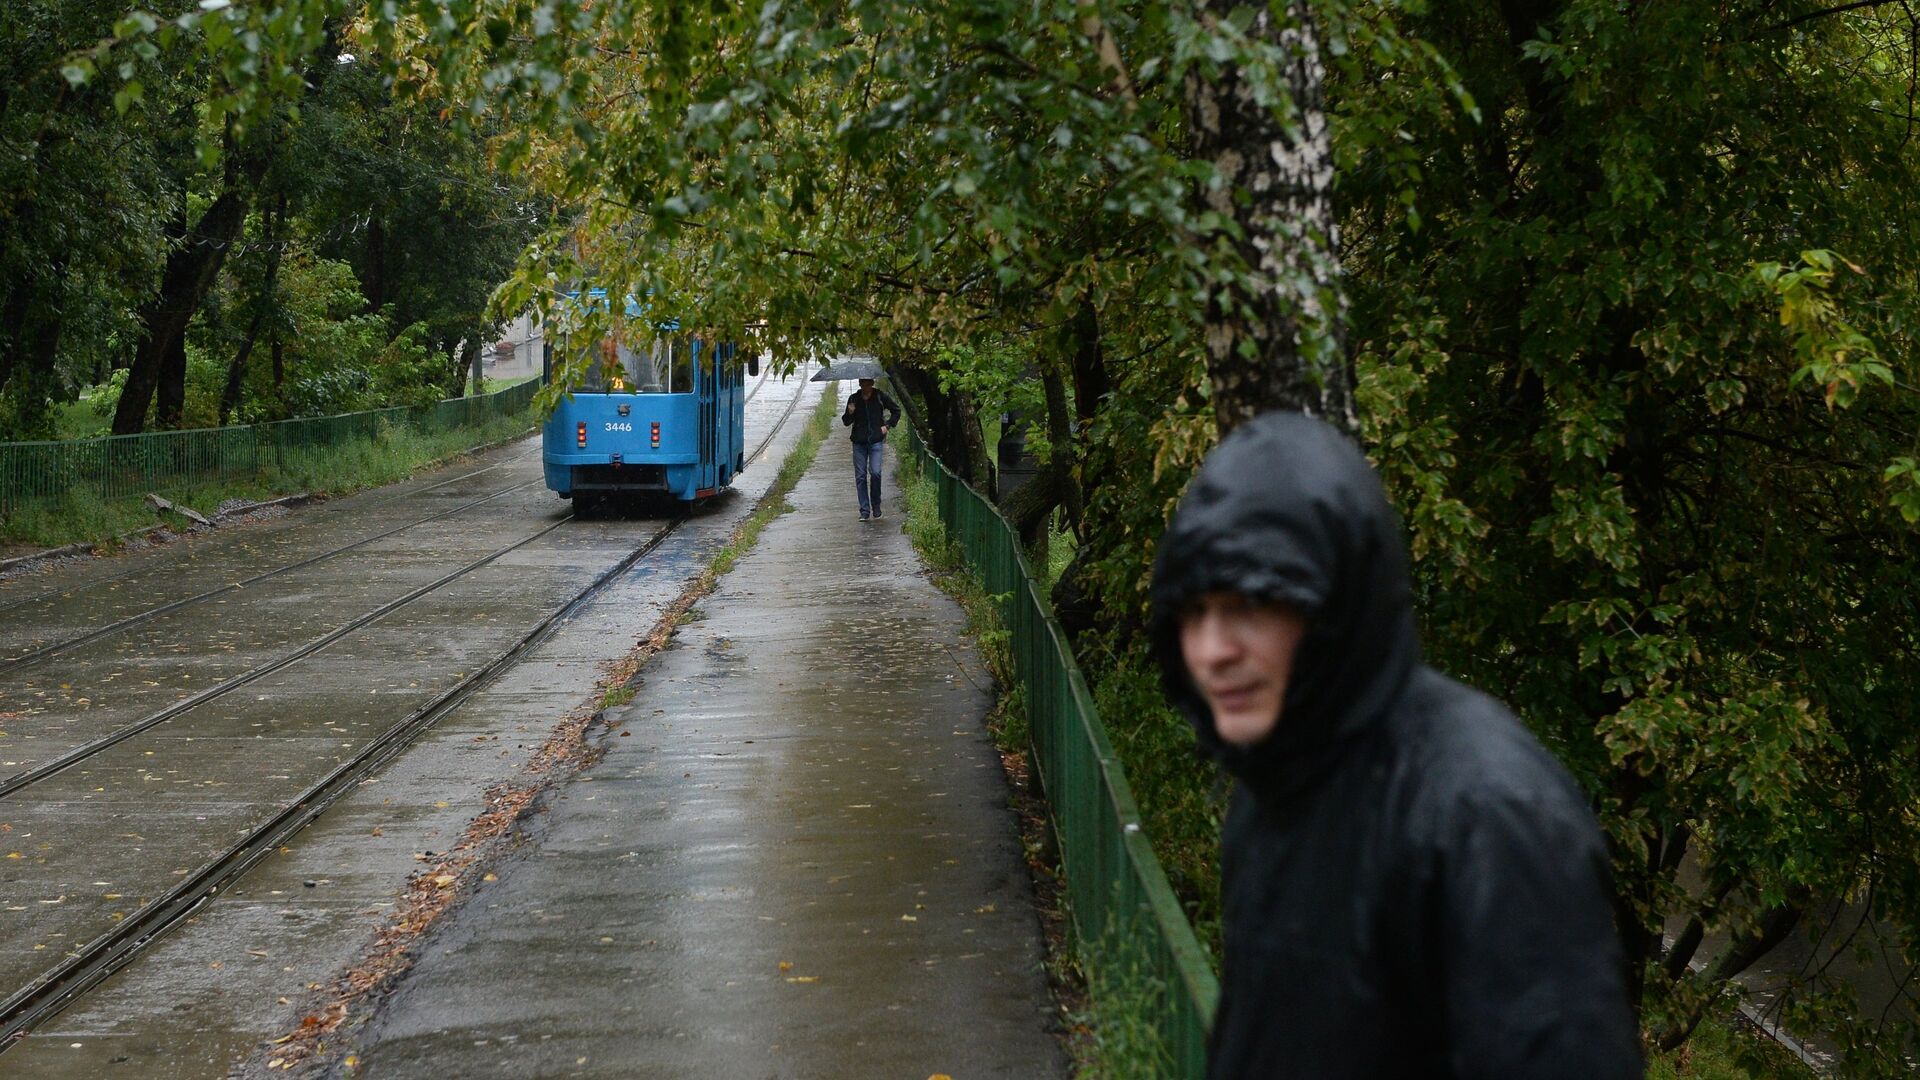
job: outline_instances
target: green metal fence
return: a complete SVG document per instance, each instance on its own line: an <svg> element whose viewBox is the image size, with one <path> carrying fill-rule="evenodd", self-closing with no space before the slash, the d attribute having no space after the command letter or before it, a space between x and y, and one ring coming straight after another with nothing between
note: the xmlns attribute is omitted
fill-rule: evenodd
<svg viewBox="0 0 1920 1080"><path fill-rule="evenodd" d="M1093 966L1136 967L1165 991L1156 1019L1177 1076L1197 1078L1204 1076L1206 1032L1219 992L1216 978L1148 840L1132 792L1061 629L1038 586L1015 533L990 502L961 481L928 451L916 432L909 431L910 446L926 473L936 480L941 519L990 593L1006 597L1001 613L1010 634L1016 676L1025 687L1036 760L1060 844L1077 939Z"/></svg>
<svg viewBox="0 0 1920 1080"><path fill-rule="evenodd" d="M527 410L539 388L537 380L490 394L448 400L420 408L405 407L251 425L62 441L0 443L0 513L11 513L24 503L78 491L97 498L116 498L218 481L256 477L272 471L291 453L338 444L356 438L371 439L402 424L429 433L467 427Z"/></svg>

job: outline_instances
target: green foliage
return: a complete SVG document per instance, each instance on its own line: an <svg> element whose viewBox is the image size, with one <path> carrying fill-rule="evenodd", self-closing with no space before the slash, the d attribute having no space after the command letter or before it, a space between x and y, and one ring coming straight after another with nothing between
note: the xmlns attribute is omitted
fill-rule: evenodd
<svg viewBox="0 0 1920 1080"><path fill-rule="evenodd" d="M1513 704L1586 785L1613 843L1629 946L1646 982L1645 1017L1656 1040L1677 1040L1749 959L1728 947L1757 937L1763 922L1807 910L1800 934L1821 929L1809 899L1872 895L1882 927L1901 939L1920 921L1919 834L1909 827L1920 775L1901 754L1915 675L1912 451L1920 238L1885 226L1920 180L1903 119L1882 105L1906 95L1909 38L1870 15L1831 14L1789 34L1768 29L1793 13L1761 4L1672 3L1641 13L1586 0L1408 19L1405 26L1444 54L1484 112L1480 123L1434 109L1409 111L1404 138L1428 161L1412 188L1388 174L1403 152L1371 136L1347 146L1348 265L1369 445L1409 523L1431 659ZM1796 1029L1858 1044L1847 1074L1895 1073L1911 1013L1854 1018L1835 968L1822 966L1788 988ZM1370 118L1405 101L1371 61L1336 85L1340 115ZM1667 932L1698 919L1710 944L1694 956L1669 956Z"/></svg>
<svg viewBox="0 0 1920 1080"><path fill-rule="evenodd" d="M1885 9L1764 0L1432 5L1314 0L1339 174L1345 297L1367 445L1405 516L1431 660L1512 703L1586 787L1614 845L1622 911L1653 1037L1674 1042L1724 997L1743 942L1817 899L1871 898L1876 923L1904 942L1920 917L1920 771L1911 752L1920 497L1915 327L1920 325L1920 234L1905 226L1920 178L1913 134L1914 27ZM814 347L857 346L942 377L955 397L1033 401L1032 379L1069 372L1063 329L1089 309L1101 368L1066 452L1086 500L1072 531L1102 632L1082 640L1082 659L1133 740L1129 771L1180 759L1183 725L1152 700L1138 633L1154 538L1215 433L1198 331L1220 287L1273 288L1318 311L1295 346L1324 371L1340 301L1305 281L1263 281L1246 265L1237 227L1195 196L1217 178L1190 156L1183 86L1229 76L1296 129L1303 118L1282 77L1292 52L1248 34L1250 8L1218 20L1193 5L1093 2L695 6L640 0L569 4L395 0L366 12L356 38L415 106L446 108L447 129L497 132L496 153L557 210L493 309L566 311L563 294L586 276L792 360ZM261 122L323 20L345 4L295 1L114 28L120 43L73 61L113 83L128 118L158 114L138 46L164 50L198 34L210 131ZM1825 966L1790 991L1794 1024L1827 1031L1856 1075L1898 1072L1906 1013L1859 1017ZM1194 824L1154 827L1197 838L1210 796L1201 769L1157 781L1152 801ZM1698 957L1667 956L1667 929L1696 921L1712 945ZM1204 911L1205 870L1162 852ZM152 274L158 243L122 256Z"/></svg>
<svg viewBox="0 0 1920 1080"><path fill-rule="evenodd" d="M983 415L995 418L994 430L998 429L998 416L1011 413L1027 420L1026 434L1027 446L1042 464L1051 458L1052 447L1043 422L1046 408L1041 383L1031 375L1035 359L1008 343L984 343L977 345L963 342L936 347L932 360L943 392L961 392L970 395ZM991 439L994 431L985 433Z"/></svg>
<svg viewBox="0 0 1920 1080"><path fill-rule="evenodd" d="M1158 1020L1167 1008L1167 987L1155 974L1152 966L1123 945L1111 944L1099 950L1076 950L1081 957L1100 955L1106 962L1081 961L1089 1003L1084 1015L1076 1017L1085 1035L1076 1045L1076 1080L1160 1080L1177 1074L1172 1052L1162 1039Z"/></svg>
<svg viewBox="0 0 1920 1080"><path fill-rule="evenodd" d="M128 12L124 0L21 0L0 33L0 316L0 439L57 435L51 411L123 367L169 305L194 305L184 425L215 424L225 412L228 367L244 355L239 412L256 419L437 398L460 389L454 349L496 333L484 306L539 218L538 202L494 172L486 156L487 129L444 123L444 105L424 100L395 101L381 66L342 50L349 16L362 5L345 0L240 5L169 0L148 12ZM308 335L297 262L317 260L332 310L321 330L347 333L352 341L330 342ZM243 235L230 246L204 229L210 208L250 207ZM218 252L212 273L162 277L168 262L197 250ZM305 384L288 389L273 346L314 354L292 360ZM215 280L203 300L187 280Z"/></svg>
<svg viewBox="0 0 1920 1080"><path fill-rule="evenodd" d="M1853 404L1866 378L1890 386L1894 380L1892 369L1881 360L1872 342L1848 320L1830 294L1837 266L1843 266L1857 274L1865 272L1828 251L1812 250L1801 253L1801 265L1790 269L1773 262L1757 263L1752 272L1753 279L1779 297L1781 325L1792 333L1794 353L1801 363L1789 380L1794 387L1809 378L1824 388L1827 406L1844 408ZM1721 403L1721 412L1736 403L1730 400Z"/></svg>
<svg viewBox="0 0 1920 1080"><path fill-rule="evenodd" d="M1684 1048L1674 1052L1654 1055L1648 1063L1647 1080L1813 1080L1815 1073L1801 1063L1782 1047L1738 1018L1728 1021L1709 1017Z"/></svg>
<svg viewBox="0 0 1920 1080"><path fill-rule="evenodd" d="M1226 807L1226 785L1214 768L1198 757L1192 727L1164 702L1156 668L1149 667L1141 656L1130 654L1099 676L1095 688L1095 703L1138 803L1145 830L1202 943L1217 957L1220 947L1219 837Z"/></svg>

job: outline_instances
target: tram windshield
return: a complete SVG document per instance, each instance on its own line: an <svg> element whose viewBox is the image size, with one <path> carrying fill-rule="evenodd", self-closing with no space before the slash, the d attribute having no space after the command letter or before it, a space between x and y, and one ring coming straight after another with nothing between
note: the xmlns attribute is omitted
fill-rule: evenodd
<svg viewBox="0 0 1920 1080"><path fill-rule="evenodd" d="M579 389L585 392L686 393L695 390L693 365L696 341L684 336L660 336L644 342L608 337L601 340L594 358Z"/></svg>

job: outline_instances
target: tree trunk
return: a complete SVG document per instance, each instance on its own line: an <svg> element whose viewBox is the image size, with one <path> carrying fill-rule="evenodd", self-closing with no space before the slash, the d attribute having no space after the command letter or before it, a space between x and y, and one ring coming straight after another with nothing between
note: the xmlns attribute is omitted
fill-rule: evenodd
<svg viewBox="0 0 1920 1080"><path fill-rule="evenodd" d="M0 304L0 389L4 387L13 375L26 335L21 332L25 328L31 301L30 291L23 282L16 282Z"/></svg>
<svg viewBox="0 0 1920 1080"><path fill-rule="evenodd" d="M285 371L284 358L284 344L281 330L276 326L270 340L270 355L271 375L275 401L275 416L283 420L289 413L284 392Z"/></svg>
<svg viewBox="0 0 1920 1080"><path fill-rule="evenodd" d="M25 325L20 327L9 351L19 355L7 363L12 372L5 391L14 401L14 438L51 439L57 437L50 406L56 380L55 365L64 326L62 306L50 297L30 311Z"/></svg>
<svg viewBox="0 0 1920 1080"><path fill-rule="evenodd" d="M1043 367L1042 384L1047 413L1048 432L1052 450L1048 471L1056 473L1058 478L1058 505L1065 509L1069 527L1077 532L1084 510L1084 506L1079 477L1080 429L1069 406L1066 384L1055 366L1049 363Z"/></svg>
<svg viewBox="0 0 1920 1080"><path fill-rule="evenodd" d="M185 377L187 364L185 332L172 335L163 355L155 402L155 425L158 430L178 430L183 424Z"/></svg>
<svg viewBox="0 0 1920 1080"><path fill-rule="evenodd" d="M365 253L366 270L362 287L371 311L379 313L387 304L386 285L386 239L384 226L376 216L368 223Z"/></svg>
<svg viewBox="0 0 1920 1080"><path fill-rule="evenodd" d="M1335 220L1330 196L1334 170L1323 92L1324 71L1316 29L1306 0L1289 0L1281 18L1268 6L1249 7L1236 0L1202 0L1200 17L1212 25L1245 17L1249 39L1275 47L1282 58L1279 73L1294 106L1290 124L1256 96L1256 83L1230 62L1209 79L1196 67L1183 90L1195 157L1213 165L1220 181L1202 192L1206 208L1239 225L1239 240L1224 230L1198 240L1237 257L1241 273L1216 275L1209 283L1205 333L1216 417L1221 435L1261 412L1278 409L1307 412L1354 432L1353 379L1345 349Z"/></svg>
<svg viewBox="0 0 1920 1080"><path fill-rule="evenodd" d="M1047 410L1047 424L1052 453L1047 463L1024 484L1005 496L1000 508L1036 561L1046 553L1052 514L1055 509L1064 506L1074 518L1079 514L1079 490L1075 479L1073 429L1064 380L1050 363L1040 371Z"/></svg>
<svg viewBox="0 0 1920 1080"><path fill-rule="evenodd" d="M947 427L953 441L951 449L955 456L947 462L962 479L979 490L991 500L994 495L994 472L989 451L985 443L977 408L970 394L964 391L955 391L947 395L948 418Z"/></svg>
<svg viewBox="0 0 1920 1080"><path fill-rule="evenodd" d="M479 397L484 391L486 345L482 342L485 335L485 327L475 326L469 336L468 365L469 394Z"/></svg>
<svg viewBox="0 0 1920 1080"><path fill-rule="evenodd" d="M139 317L142 330L129 374L112 425L113 434L135 434L145 429L145 414L159 392L159 426L178 426L184 394L184 333L213 284L232 243L244 225L249 198L232 182L190 229L181 216L173 232L177 245L167 260L159 294L142 309Z"/></svg>
<svg viewBox="0 0 1920 1080"><path fill-rule="evenodd" d="M218 412L218 426L226 426L241 401L246 364L255 345L265 320L265 306L263 302L257 309L240 346L231 361Z"/></svg>
<svg viewBox="0 0 1920 1080"><path fill-rule="evenodd" d="M267 215L263 232L266 245L266 263L261 290L255 300L255 310L244 339L231 362L219 409L219 425L225 427L241 402L246 365L276 300L278 271L283 252L279 239L280 224L285 220L288 198L283 194L278 197L275 209Z"/></svg>
<svg viewBox="0 0 1920 1080"><path fill-rule="evenodd" d="M1092 425L1100 403L1110 391L1110 383L1104 365L1104 354L1098 312L1090 299L1083 297L1069 327L1073 338L1070 353L1074 386L1074 403L1077 432L1083 436Z"/></svg>

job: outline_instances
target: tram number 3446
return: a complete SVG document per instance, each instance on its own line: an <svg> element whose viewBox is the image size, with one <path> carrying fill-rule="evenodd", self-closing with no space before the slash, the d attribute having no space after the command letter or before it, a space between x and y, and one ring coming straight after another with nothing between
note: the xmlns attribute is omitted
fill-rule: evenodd
<svg viewBox="0 0 1920 1080"><path fill-rule="evenodd" d="M611 432L631 432L634 426L629 422L607 422L604 426L605 430Z"/></svg>

